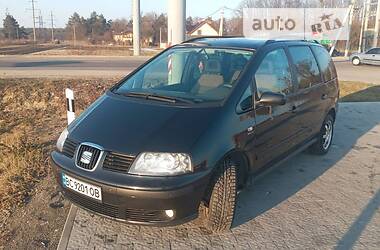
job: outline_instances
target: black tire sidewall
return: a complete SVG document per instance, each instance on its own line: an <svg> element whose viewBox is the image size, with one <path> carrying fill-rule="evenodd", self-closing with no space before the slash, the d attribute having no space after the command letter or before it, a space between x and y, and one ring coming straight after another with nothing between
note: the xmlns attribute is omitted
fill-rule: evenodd
<svg viewBox="0 0 380 250"><path fill-rule="evenodd" d="M211 184L211 194L208 208L205 209L205 213L207 221L206 222L209 229L214 232L218 232L228 230L232 224L232 221L235 215L236 208L237 194L237 166L230 160L227 159L220 163L224 165L218 167L215 172L210 184ZM230 194L234 196L233 200L223 201L225 212L228 210L227 214L229 215L228 218L222 217L221 216L216 208L215 204L220 201L220 197L216 197L220 194L217 189L217 185L221 185L221 182L225 181L226 175L228 176L228 174L233 175L234 177L233 181L224 182L224 184L227 183L227 188L234 186L234 194Z"/></svg>

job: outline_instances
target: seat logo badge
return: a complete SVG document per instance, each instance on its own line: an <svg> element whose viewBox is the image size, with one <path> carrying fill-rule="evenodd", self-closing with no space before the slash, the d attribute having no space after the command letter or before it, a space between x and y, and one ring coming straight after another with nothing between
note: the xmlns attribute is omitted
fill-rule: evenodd
<svg viewBox="0 0 380 250"><path fill-rule="evenodd" d="M81 157L80 161L84 164L89 164L91 160L92 156L92 153L88 151L84 151L81 156Z"/></svg>

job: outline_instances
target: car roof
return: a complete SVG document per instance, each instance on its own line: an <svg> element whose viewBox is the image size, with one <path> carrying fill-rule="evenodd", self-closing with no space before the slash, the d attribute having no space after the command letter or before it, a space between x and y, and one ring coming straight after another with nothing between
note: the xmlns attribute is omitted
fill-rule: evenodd
<svg viewBox="0 0 380 250"><path fill-rule="evenodd" d="M246 49L251 49L256 50L266 45L281 42L285 42L289 44L308 44L312 43L317 44L317 41L294 40L287 40L281 39L269 40L257 39L241 37L198 37L186 41L181 44L185 45L187 44L200 45L204 45L214 47L226 47Z"/></svg>

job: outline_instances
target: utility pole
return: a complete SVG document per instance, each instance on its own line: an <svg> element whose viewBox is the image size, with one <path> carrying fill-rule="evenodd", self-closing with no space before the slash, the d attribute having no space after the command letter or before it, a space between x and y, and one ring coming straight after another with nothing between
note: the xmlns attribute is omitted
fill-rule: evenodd
<svg viewBox="0 0 380 250"><path fill-rule="evenodd" d="M359 41L358 50L359 54L362 50L362 45L364 33L364 29L366 13L366 4L367 0L364 0L363 3L362 11L361 16L361 27L359 37Z"/></svg>
<svg viewBox="0 0 380 250"><path fill-rule="evenodd" d="M222 7L221 10L220 24L219 27L219 36L223 36L223 32L224 16L224 7Z"/></svg>
<svg viewBox="0 0 380 250"><path fill-rule="evenodd" d="M169 46L181 43L185 40L185 31L186 9L186 0L169 0L168 3L168 42Z"/></svg>
<svg viewBox="0 0 380 250"><path fill-rule="evenodd" d="M160 46L161 48L162 40L162 28L160 26L159 32L159 36Z"/></svg>
<svg viewBox="0 0 380 250"><path fill-rule="evenodd" d="M39 10L38 23L38 27L41 33L41 29L43 28L43 22L42 17L41 10Z"/></svg>
<svg viewBox="0 0 380 250"><path fill-rule="evenodd" d="M132 4L133 22L133 52L134 56L139 56L140 54L140 0L133 0Z"/></svg>
<svg viewBox="0 0 380 250"><path fill-rule="evenodd" d="M366 2L365 11L365 18L364 27L363 36L365 40L364 49L365 50L366 50L367 44L368 29L368 25L370 14L370 6L371 0L367 0Z"/></svg>
<svg viewBox="0 0 380 250"><path fill-rule="evenodd" d="M76 23L73 23L73 41L74 45L73 43L74 47L76 47Z"/></svg>
<svg viewBox="0 0 380 250"><path fill-rule="evenodd" d="M379 36L380 22L380 0L378 0L377 4L377 8L375 20L374 37L373 43L373 47L377 47L378 45Z"/></svg>
<svg viewBox="0 0 380 250"><path fill-rule="evenodd" d="M33 39L35 43L36 41L36 34L35 19L35 0L31 0L32 6L32 10L33 26Z"/></svg>
<svg viewBox="0 0 380 250"><path fill-rule="evenodd" d="M50 14L51 20L51 40L53 44L54 42L54 19L52 10Z"/></svg>
<svg viewBox="0 0 380 250"><path fill-rule="evenodd" d="M352 1L352 5L350 7L349 22L347 38L345 51L344 56L347 58L350 47L350 38L352 25L353 19L353 14L355 9L355 5L356 1L354 0Z"/></svg>

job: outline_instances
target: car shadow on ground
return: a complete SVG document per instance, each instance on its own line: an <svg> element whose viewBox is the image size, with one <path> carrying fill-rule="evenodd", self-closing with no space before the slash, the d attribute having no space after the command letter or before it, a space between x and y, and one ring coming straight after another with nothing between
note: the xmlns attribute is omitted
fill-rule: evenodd
<svg viewBox="0 0 380 250"><path fill-rule="evenodd" d="M254 184L239 194L239 196L233 226L235 228L252 220L281 203L285 201L312 182L331 168L349 152L359 146L355 145L358 139L374 127L380 123L380 104L363 104L359 103L354 105L368 105L363 109L354 109L352 104L342 104L341 109L336 122L333 144L329 153L323 156L311 155L305 152L300 154L258 178ZM379 195L379 191L374 197L367 206L357 218L362 217L366 220L361 220L362 226L355 229L355 221L344 237L350 237L353 244L372 217L368 215L375 212L374 207L379 204ZM367 114L372 111L372 115Z"/></svg>

